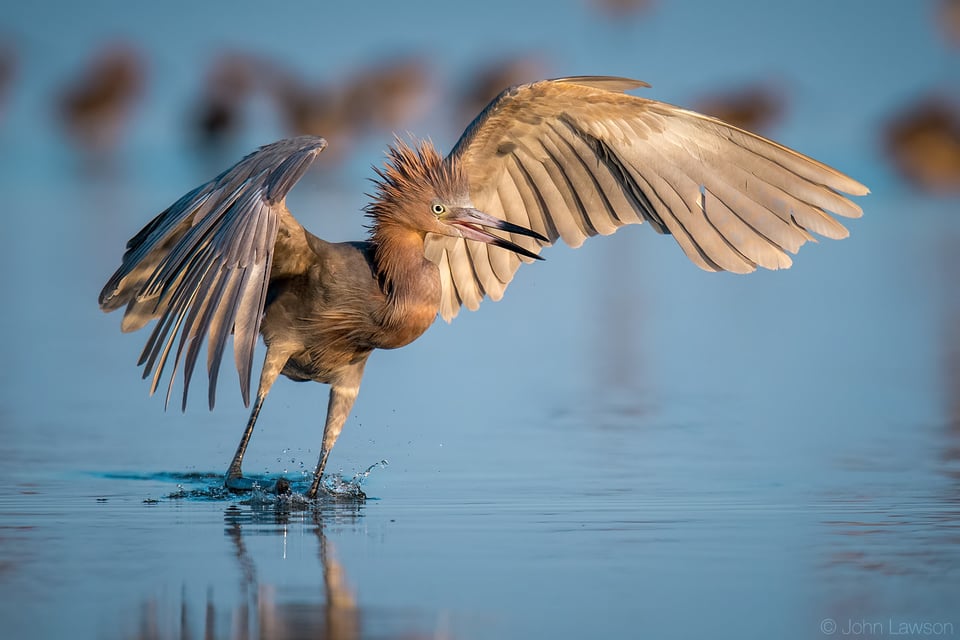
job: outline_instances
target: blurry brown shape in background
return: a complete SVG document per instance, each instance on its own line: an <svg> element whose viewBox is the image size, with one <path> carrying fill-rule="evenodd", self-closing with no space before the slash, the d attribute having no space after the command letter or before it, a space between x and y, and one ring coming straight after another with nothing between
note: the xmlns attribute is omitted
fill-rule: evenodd
<svg viewBox="0 0 960 640"><path fill-rule="evenodd" d="M588 3L593 9L611 19L618 20L633 18L642 14L650 10L654 4L653 0L589 0Z"/></svg>
<svg viewBox="0 0 960 640"><path fill-rule="evenodd" d="M423 59L411 56L357 70L339 85L312 83L291 70L276 64L263 64L263 72L265 91L275 104L286 132L290 135L316 135L326 137L330 143L327 152L317 160L329 164L335 164L350 150L357 139L372 132L400 128L425 112L431 82L431 72Z"/></svg>
<svg viewBox="0 0 960 640"><path fill-rule="evenodd" d="M465 127L488 103L505 89L514 85L537 81L546 76L546 64L539 57L532 55L520 55L491 62L468 74L469 84L461 89L458 105L458 121Z"/></svg>
<svg viewBox="0 0 960 640"><path fill-rule="evenodd" d="M115 43L103 47L69 83L59 96L58 105L59 115L68 133L73 136L79 145L88 151L100 154L112 151L118 145L126 123L136 103L141 96L145 83L145 66L139 52L128 44Z"/></svg>
<svg viewBox="0 0 960 640"><path fill-rule="evenodd" d="M903 108L887 124L884 134L885 149L897 169L905 179L918 189L932 193L943 195L960 193L960 106L943 96L932 95L919 99Z"/></svg>
<svg viewBox="0 0 960 640"><path fill-rule="evenodd" d="M259 63L252 57L243 53L223 53L214 60L207 72L202 92L191 111L191 122L197 139L203 146L219 146L238 133L243 124L243 109L256 90L259 82Z"/></svg>
<svg viewBox="0 0 960 640"><path fill-rule="evenodd" d="M327 138L330 144L324 157L318 158L318 162L328 165L337 165L345 154L353 145L354 134L343 96L332 87L319 84L312 84L291 70L274 63L265 66L264 80L266 93L274 104L285 132L289 135L315 135Z"/></svg>
<svg viewBox="0 0 960 640"><path fill-rule="evenodd" d="M940 0L935 19L947 42L951 46L960 48L960 0Z"/></svg>
<svg viewBox="0 0 960 640"><path fill-rule="evenodd" d="M748 131L765 134L784 116L787 108L787 99L784 92L771 82L759 82L717 92L702 98L695 102L694 110L701 112Z"/></svg>
<svg viewBox="0 0 960 640"><path fill-rule="evenodd" d="M4 108L7 102L17 67L17 57L15 48L10 42L0 41L0 116L2 116Z"/></svg>
<svg viewBox="0 0 960 640"><path fill-rule="evenodd" d="M354 129L362 133L370 131L395 129L412 121L423 114L427 105L428 92L431 84L431 72L425 60L417 56L403 56L393 60L360 69L344 87L344 100L347 115Z"/></svg>

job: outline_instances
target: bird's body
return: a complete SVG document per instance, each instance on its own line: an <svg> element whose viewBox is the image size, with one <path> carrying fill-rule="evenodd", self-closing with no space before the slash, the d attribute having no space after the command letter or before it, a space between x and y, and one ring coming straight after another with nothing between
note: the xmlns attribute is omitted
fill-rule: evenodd
<svg viewBox="0 0 960 640"><path fill-rule="evenodd" d="M844 237L846 230L825 211L856 217L861 210L839 192L863 194L866 188L837 171L779 145L704 116L622 93L643 83L600 76L540 82L504 91L471 125L445 159L429 144L394 143L366 212L371 222L367 241L331 244L304 230L285 207L285 195L327 143L311 136L283 140L258 150L221 175L182 197L130 240L122 265L101 292L100 305L106 312L126 305L125 332L158 320L140 359L155 388L172 352L174 374L183 361L185 407L190 378L204 341L208 344L209 403L212 409L219 364L231 333L243 397L248 404L253 350L259 334L268 347L251 416L227 476L228 487L243 488L241 462L263 401L278 375L329 384L331 392L320 457L308 496L315 497L326 461L356 398L366 361L373 350L403 347L421 336L439 314L449 321L463 304L474 310L485 295L498 300L521 262L539 259L539 250L560 238L576 247L588 236L611 233L624 224L649 222L659 233L672 233L689 257L703 269L740 271L790 266L788 255L812 237L807 229L831 237Z"/></svg>

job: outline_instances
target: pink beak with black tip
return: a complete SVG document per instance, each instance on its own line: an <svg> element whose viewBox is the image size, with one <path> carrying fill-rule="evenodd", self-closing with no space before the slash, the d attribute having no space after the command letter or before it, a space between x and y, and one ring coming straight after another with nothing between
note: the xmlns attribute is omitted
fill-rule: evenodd
<svg viewBox="0 0 960 640"><path fill-rule="evenodd" d="M500 219L472 208L462 208L451 208L446 215L439 217L441 221L455 227L463 238L491 244L509 250L526 257L538 260L544 260L539 255L511 241L489 232L487 229L493 229L509 233L533 238L547 244L551 241L537 232Z"/></svg>

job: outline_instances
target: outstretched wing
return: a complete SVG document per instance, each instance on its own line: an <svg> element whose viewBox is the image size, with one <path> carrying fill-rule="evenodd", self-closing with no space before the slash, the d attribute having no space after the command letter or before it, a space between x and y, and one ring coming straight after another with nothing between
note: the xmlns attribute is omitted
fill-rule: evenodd
<svg viewBox="0 0 960 640"><path fill-rule="evenodd" d="M323 138L307 136L278 141L259 149L214 179L187 194L155 218L128 242L121 266L103 288L98 303L107 313L126 304L122 331L137 330L153 319L158 320L137 364L144 365L144 379L153 372L151 394L155 391L178 333L179 339L167 393L169 403L177 367L184 356L183 408L186 404L190 380L204 337L208 343L209 408L214 408L216 381L227 337L234 333L234 353L244 403L248 405L253 353L259 330L271 273L297 271L297 259L306 248L305 232L285 207L285 196L327 144Z"/></svg>
<svg viewBox="0 0 960 640"><path fill-rule="evenodd" d="M649 222L657 232L672 234L688 257L701 268L711 271L752 272L758 265L772 270L791 266L790 256L815 233L831 238L845 238L848 231L829 214L859 218L861 209L842 194L865 195L869 189L836 170L774 142L703 115L662 103L628 95L623 91L649 85L639 81L610 77L575 77L529 84L509 89L493 101L467 129L447 159L462 164L475 208L541 233L553 242L559 238L576 248L589 236L611 234L622 225ZM428 236L426 255L440 267L443 292L441 315L449 322L463 304L474 311L485 295L498 301L524 257L497 247L450 237ZM542 246L537 240L516 236L511 240L537 253Z"/></svg>

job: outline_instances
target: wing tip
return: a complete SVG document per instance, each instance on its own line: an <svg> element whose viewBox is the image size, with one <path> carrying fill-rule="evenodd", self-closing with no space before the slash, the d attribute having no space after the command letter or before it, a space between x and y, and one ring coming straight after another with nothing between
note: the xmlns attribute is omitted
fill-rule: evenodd
<svg viewBox="0 0 960 640"><path fill-rule="evenodd" d="M644 81L636 79L618 76L603 75L599 76L587 75L582 75L578 76L570 76L552 79L547 82L574 84L611 91L624 91L642 88L651 88L652 85Z"/></svg>
<svg viewBox="0 0 960 640"><path fill-rule="evenodd" d="M846 191L849 195L860 197L869 195L871 192L870 188L863 184L855 180L850 179L851 184L849 186L850 188Z"/></svg>

